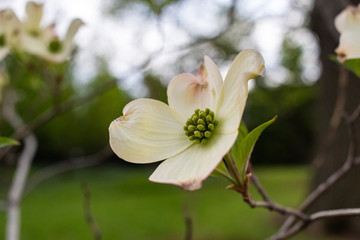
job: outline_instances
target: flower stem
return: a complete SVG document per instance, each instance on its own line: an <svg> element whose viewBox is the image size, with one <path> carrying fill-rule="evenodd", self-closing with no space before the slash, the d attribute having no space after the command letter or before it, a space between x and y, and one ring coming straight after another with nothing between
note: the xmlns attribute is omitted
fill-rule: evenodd
<svg viewBox="0 0 360 240"><path fill-rule="evenodd" d="M237 167L235 165L234 160L233 162L231 155L229 153L224 156L224 159L228 167L236 181L236 187L241 188L239 189L244 189L244 185L240 177Z"/></svg>

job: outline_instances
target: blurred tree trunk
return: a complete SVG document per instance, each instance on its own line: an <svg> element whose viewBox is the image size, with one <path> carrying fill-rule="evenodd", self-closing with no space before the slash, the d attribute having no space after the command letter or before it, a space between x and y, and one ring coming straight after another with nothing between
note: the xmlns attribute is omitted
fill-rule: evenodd
<svg viewBox="0 0 360 240"><path fill-rule="evenodd" d="M333 141L326 145L326 147L321 147L321 143L326 141L326 134L337 97L338 87L338 81L340 73L340 66L336 63L330 60L329 56L334 54L334 51L338 44L339 36L334 25L334 17L349 4L358 4L360 0L356 1L315 0L315 5L311 16L312 28L315 34L319 37L320 55L323 71L319 83L320 96L318 109L319 123L318 121L319 151L320 155L313 164L314 168L314 176L312 180L312 187L316 186L328 177L332 173L338 169L345 161L348 153L349 139L346 124L342 121L335 133ZM360 168L354 169L313 205L309 211L352 207L360 207L360 193L359 189L360 177ZM319 223L317 226L329 233L337 233L343 236L358 236L354 238L359 240L360 232L360 217L342 218L333 219ZM360 80L349 72L346 90L346 100L344 108L346 112L352 113L360 102ZM359 127L360 121L356 121Z"/></svg>

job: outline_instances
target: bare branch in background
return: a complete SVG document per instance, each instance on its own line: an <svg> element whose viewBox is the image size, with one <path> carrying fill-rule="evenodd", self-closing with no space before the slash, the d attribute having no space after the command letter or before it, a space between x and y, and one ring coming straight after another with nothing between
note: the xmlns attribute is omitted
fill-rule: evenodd
<svg viewBox="0 0 360 240"><path fill-rule="evenodd" d="M350 143L347 158L342 167L340 168L326 179L324 182L317 186L313 192L309 195L301 205L299 209L301 211L305 211L318 199L337 182L344 176L348 173L353 166L360 164L359 156L357 156L358 152L358 140L356 134L355 127L355 121L359 118L360 114L360 104L354 111L351 115L345 114L345 119L348 126L350 138ZM353 210L345 209L343 213L340 209L335 211L337 212L326 211L314 213L309 216L309 222L299 222L294 225L296 221L295 217L293 216L288 217L278 232L271 239L283 239L292 235L296 233L309 224L309 223L321 218L348 215L360 215L358 209L351 209Z"/></svg>
<svg viewBox="0 0 360 240"><path fill-rule="evenodd" d="M326 134L319 148L319 151L313 162L316 168L324 163L324 154L334 140L336 135L336 132L338 128L344 113L344 109L346 101L346 88L348 84L349 71L343 67L340 68L340 74L338 80L337 95L335 104Z"/></svg>
<svg viewBox="0 0 360 240"><path fill-rule="evenodd" d="M74 170L81 169L97 165L104 161L113 155L113 153L109 147L110 146L106 146L105 148L96 153L89 156L83 156L62 161L46 167L40 170L35 173L30 177L26 186L24 194L27 194L33 190L36 186L45 181L57 175L65 172Z"/></svg>
<svg viewBox="0 0 360 240"><path fill-rule="evenodd" d="M193 222L191 217L187 206L185 205L183 209L183 213L185 222L185 240L192 240L193 232Z"/></svg>
<svg viewBox="0 0 360 240"><path fill-rule="evenodd" d="M304 221L308 221L308 219L307 215L298 210L276 204L272 202L258 201L254 201L250 199L249 199L244 202L246 202L253 208L259 207L266 208L271 211L274 211L282 215L290 215L298 218Z"/></svg>
<svg viewBox="0 0 360 240"><path fill-rule="evenodd" d="M310 219L311 221L315 221L323 218L332 217L352 216L356 216L360 215L360 208L355 208L351 209L338 209L334 210L320 211L310 215Z"/></svg>
<svg viewBox="0 0 360 240"><path fill-rule="evenodd" d="M81 186L84 198L84 203L83 207L84 209L84 213L85 219L91 229L93 234L94 240L100 240L102 239L102 235L99 227L92 214L91 209L91 193L86 183L85 183Z"/></svg>
<svg viewBox="0 0 360 240"><path fill-rule="evenodd" d="M270 198L269 198L264 189L261 185L259 180L255 174L256 173L252 173L251 177L250 179L253 184L265 202L271 202Z"/></svg>

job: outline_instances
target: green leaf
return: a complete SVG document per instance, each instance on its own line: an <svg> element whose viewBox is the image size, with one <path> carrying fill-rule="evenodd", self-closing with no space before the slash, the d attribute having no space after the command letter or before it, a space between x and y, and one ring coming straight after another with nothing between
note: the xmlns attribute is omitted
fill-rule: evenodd
<svg viewBox="0 0 360 240"><path fill-rule="evenodd" d="M235 182L232 177L229 173L225 164L224 161L221 161L218 165L216 169L211 173L211 176L216 177L224 177L232 182Z"/></svg>
<svg viewBox="0 0 360 240"><path fill-rule="evenodd" d="M5 137L1 137L0 135L0 148L8 146L17 145L19 145L19 142L10 138Z"/></svg>
<svg viewBox="0 0 360 240"><path fill-rule="evenodd" d="M349 59L347 60L343 63L345 67L351 71L359 77L360 77L360 59Z"/></svg>
<svg viewBox="0 0 360 240"><path fill-rule="evenodd" d="M230 149L230 154L232 153L233 149L235 149L239 148L240 143L242 142L244 138L248 135L248 130L244 122L241 122L241 123L238 129L238 135L236 140L231 150ZM231 156L233 156L232 154Z"/></svg>
<svg viewBox="0 0 360 240"><path fill-rule="evenodd" d="M338 61L337 55L330 55L330 58L331 60L343 65L345 68L353 72L358 77L360 77L360 58L356 59L349 59L347 60L343 63Z"/></svg>
<svg viewBox="0 0 360 240"><path fill-rule="evenodd" d="M277 116L274 117L274 118L269 121L264 123L253 130L244 137L244 132L241 132L241 125L239 129L239 134L238 138L230 151L230 154L235 163L240 175L240 177L243 181L244 184L246 180L246 172L250 157L251 154L255 144L260 136L264 130L276 120Z"/></svg>
<svg viewBox="0 0 360 240"><path fill-rule="evenodd" d="M218 165L216 169L211 173L211 176L216 177L224 177L234 183L236 182L233 177L232 174L230 174L223 160ZM241 122L241 123L238 129L238 136L234 145L235 146L239 145L241 141L245 138L248 133L248 130L244 122Z"/></svg>
<svg viewBox="0 0 360 240"><path fill-rule="evenodd" d="M248 136L248 129L245 124L244 122L241 122L240 126L238 130L239 131L237 140L239 140L241 142L246 136L247 134Z"/></svg>

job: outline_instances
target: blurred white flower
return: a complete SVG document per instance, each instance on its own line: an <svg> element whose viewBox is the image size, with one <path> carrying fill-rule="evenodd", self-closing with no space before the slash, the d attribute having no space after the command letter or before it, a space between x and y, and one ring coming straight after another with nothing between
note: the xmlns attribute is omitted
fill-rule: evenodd
<svg viewBox="0 0 360 240"><path fill-rule="evenodd" d="M335 24L336 28L340 34L339 46L336 48L335 52L337 53L339 62L343 62L349 59L353 59L360 58L360 4L357 6L349 6L340 13L339 13L335 19Z"/></svg>
<svg viewBox="0 0 360 240"><path fill-rule="evenodd" d="M11 49L20 47L19 46L20 22L19 20L13 11L9 9L5 9L0 11L0 60L1 60L9 53Z"/></svg>
<svg viewBox="0 0 360 240"><path fill-rule="evenodd" d="M22 22L21 40L22 46L24 50L30 53L41 57L49 61L60 63L66 60L71 54L72 49L73 45L73 39L78 30L84 23L79 19L74 19L71 23L68 29L64 38L60 39L58 35L54 32L55 24L50 25L45 27L41 26L41 22L43 14L43 4L32 2L28 2L26 5L26 18Z"/></svg>
<svg viewBox="0 0 360 240"><path fill-rule="evenodd" d="M109 128L110 138L110 144L113 150L120 158L133 163L149 163L164 160L150 177L151 181L178 185L189 190L195 190L201 187L203 180L209 176L230 149L236 139L239 127L248 94L248 80L264 73L264 64L263 59L257 51L251 50L244 50L237 56L232 64L224 81L216 65L209 57L205 56L204 65L196 76L187 73L181 74L172 79L167 90L169 106L157 100L147 99L138 99L127 104L123 110L123 115L111 123Z"/></svg>

